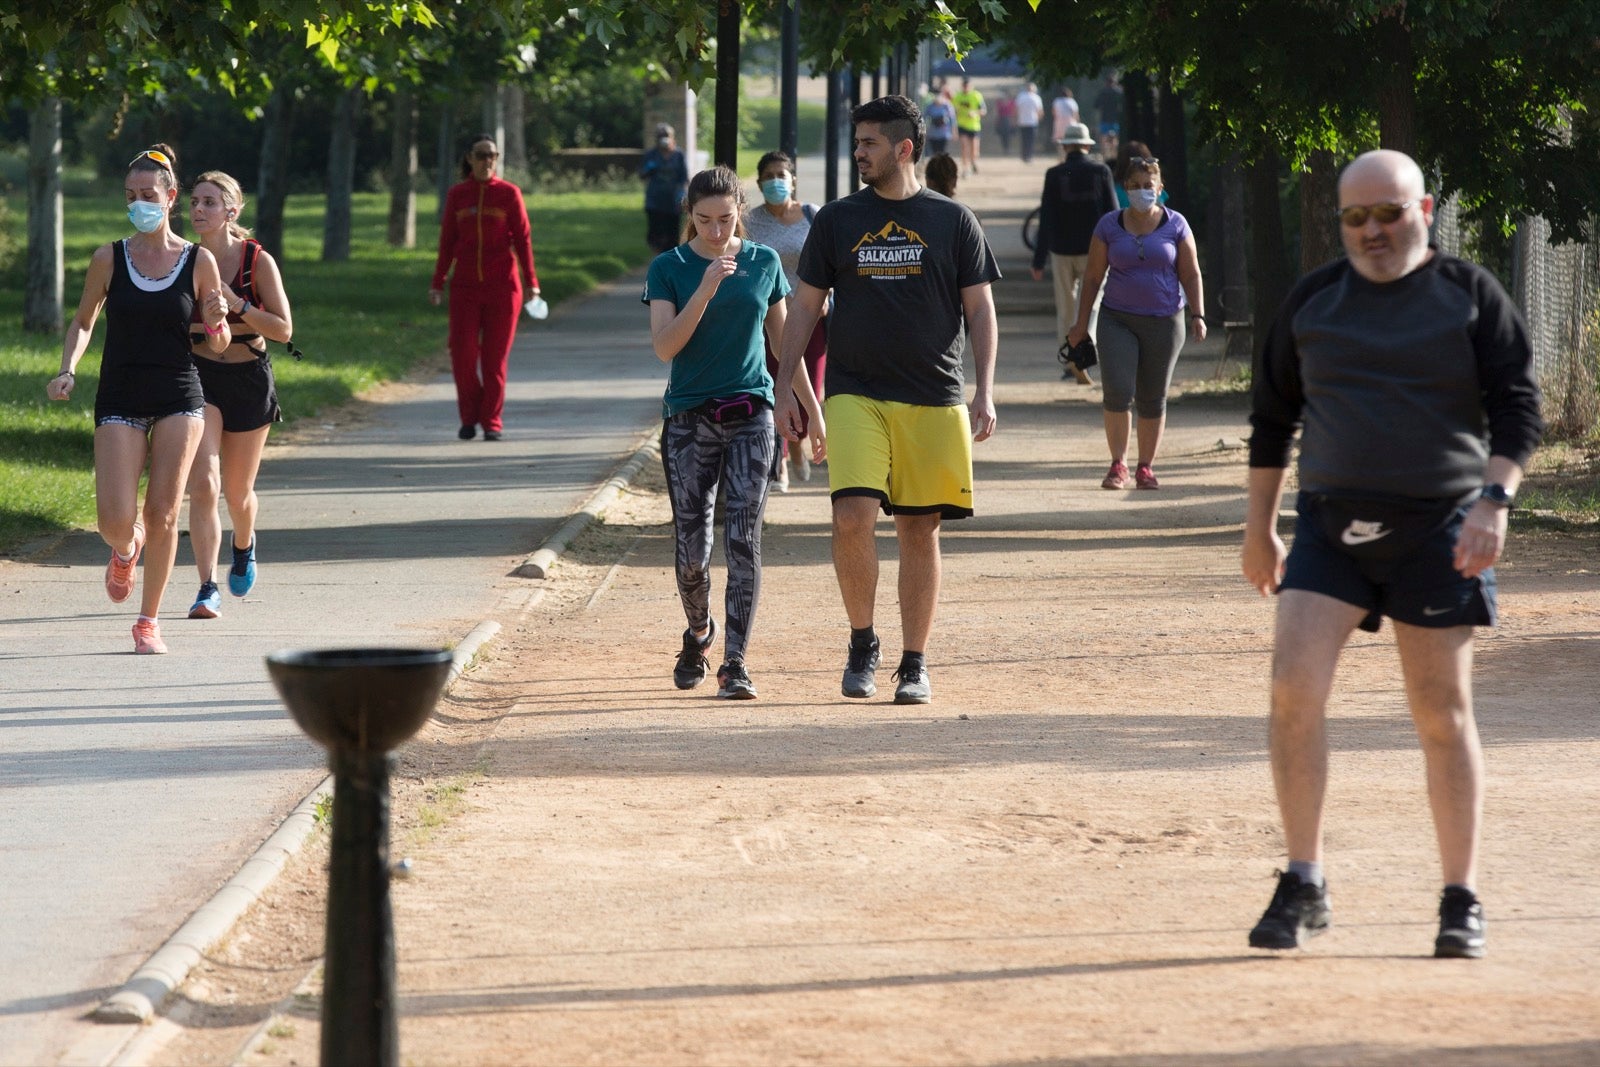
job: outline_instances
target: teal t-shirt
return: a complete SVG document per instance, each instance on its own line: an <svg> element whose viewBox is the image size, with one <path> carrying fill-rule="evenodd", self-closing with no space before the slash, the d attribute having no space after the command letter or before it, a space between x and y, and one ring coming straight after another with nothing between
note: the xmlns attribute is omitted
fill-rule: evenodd
<svg viewBox="0 0 1600 1067"><path fill-rule="evenodd" d="M763 327L768 308L790 292L776 250L745 238L737 256L737 270L720 284L688 342L669 364L669 378L663 406L664 418L691 409L710 399L740 393L761 395L770 406L774 401L773 383L766 367ZM680 312L700 285L710 261L694 253L686 242L657 256L649 268L641 301L667 300Z"/></svg>

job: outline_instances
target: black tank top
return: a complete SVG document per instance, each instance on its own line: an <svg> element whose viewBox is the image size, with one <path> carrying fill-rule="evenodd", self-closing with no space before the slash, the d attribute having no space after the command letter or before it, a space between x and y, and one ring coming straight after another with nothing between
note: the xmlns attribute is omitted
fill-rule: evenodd
<svg viewBox="0 0 1600 1067"><path fill-rule="evenodd" d="M95 408L97 419L110 415L156 418L204 408L203 392L190 350L188 327L195 303L193 278L195 245L188 245L180 255L179 265L166 278L153 282L146 279L135 280L124 240L112 244L113 271L106 298L107 329Z"/></svg>

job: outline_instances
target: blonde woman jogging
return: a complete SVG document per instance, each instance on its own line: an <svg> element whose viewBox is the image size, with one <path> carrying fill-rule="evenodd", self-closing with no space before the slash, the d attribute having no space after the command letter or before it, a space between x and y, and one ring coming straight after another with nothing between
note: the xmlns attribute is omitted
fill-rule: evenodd
<svg viewBox="0 0 1600 1067"><path fill-rule="evenodd" d="M189 478L189 524L200 586L188 617L205 620L219 616L221 597L215 574L222 537L218 500L225 497L232 522L231 563L226 577L230 594L241 599L252 591L257 575L255 534L258 509L255 481L271 424L281 420L267 341L289 342L292 332L292 319L277 263L238 221L245 202L238 181L222 171L207 171L196 180L190 198L190 222L203 247L215 258L221 277L229 279L222 289L232 341L222 352L213 352L195 323L190 338L205 397L204 433Z"/></svg>
<svg viewBox="0 0 1600 1067"><path fill-rule="evenodd" d="M127 601L137 585L137 562L144 557L145 579L138 618L132 628L135 654L167 653L158 622L160 603L175 561L178 517L183 489L204 429L204 400L189 342L190 319L198 307L207 351L220 354L232 343L217 263L210 252L175 235L168 222L179 191L172 149L158 144L140 153L128 164L124 192L135 235L99 247L91 258L79 307L65 333L60 373L46 385L49 398L68 401L75 386L75 370L86 349L102 306L108 319L95 404L95 477L98 532L113 552L105 574L105 588L113 604ZM149 477L142 511L139 504L139 483L148 461Z"/></svg>

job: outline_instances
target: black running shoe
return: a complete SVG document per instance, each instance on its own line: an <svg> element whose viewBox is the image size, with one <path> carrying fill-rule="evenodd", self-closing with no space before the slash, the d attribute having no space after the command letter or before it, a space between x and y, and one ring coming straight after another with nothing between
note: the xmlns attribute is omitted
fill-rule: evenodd
<svg viewBox="0 0 1600 1067"><path fill-rule="evenodd" d="M717 629L714 619L711 619L709 632L703 642L695 637L692 628L684 631L681 648L674 671L674 681L677 688L684 690L695 688L705 679L709 666L705 653L716 639Z"/></svg>
<svg viewBox="0 0 1600 1067"><path fill-rule="evenodd" d="M875 675L880 661L879 641L875 637L870 644L859 645L853 641L849 649L847 665L842 677L842 693L845 697L858 698L869 698L876 693Z"/></svg>
<svg viewBox="0 0 1600 1067"><path fill-rule="evenodd" d="M1291 949L1301 946L1303 937L1315 936L1325 931L1329 925L1331 915L1326 886L1318 886L1305 882L1296 874L1281 872L1273 899L1259 921L1249 934L1250 947L1272 949Z"/></svg>
<svg viewBox="0 0 1600 1067"><path fill-rule="evenodd" d="M475 424L463 424L458 431L458 438L463 441L472 439L476 436L477 428Z"/></svg>
<svg viewBox="0 0 1600 1067"><path fill-rule="evenodd" d="M756 699L757 693L742 660L730 660L722 665L717 672L717 678L719 685L718 697L724 699L743 700Z"/></svg>
<svg viewBox="0 0 1600 1067"><path fill-rule="evenodd" d="M1434 956L1440 958L1482 958L1485 954L1485 924L1482 905L1472 891L1457 886L1447 886L1443 892L1439 908L1440 924L1435 943Z"/></svg>

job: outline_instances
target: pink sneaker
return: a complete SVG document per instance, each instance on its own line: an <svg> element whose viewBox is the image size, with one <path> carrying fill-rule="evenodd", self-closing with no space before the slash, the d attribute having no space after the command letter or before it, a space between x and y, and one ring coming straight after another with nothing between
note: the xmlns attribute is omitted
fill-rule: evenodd
<svg viewBox="0 0 1600 1067"><path fill-rule="evenodd" d="M1159 488L1159 482L1150 464L1139 464L1134 473L1134 481L1137 488L1143 490L1154 490Z"/></svg>
<svg viewBox="0 0 1600 1067"><path fill-rule="evenodd" d="M1108 473L1101 483L1103 489L1113 490L1126 488L1130 485L1129 471L1125 463L1120 461L1112 462Z"/></svg>
<svg viewBox="0 0 1600 1067"><path fill-rule="evenodd" d="M114 550L105 573L105 589L110 600L114 603L121 603L128 599L135 587L137 578L136 569L145 541L145 529L141 521L135 520L133 527L134 543L131 558L124 562Z"/></svg>
<svg viewBox="0 0 1600 1067"><path fill-rule="evenodd" d="M133 626L132 631L136 654L165 654L169 651L161 636L158 621L140 618Z"/></svg>

